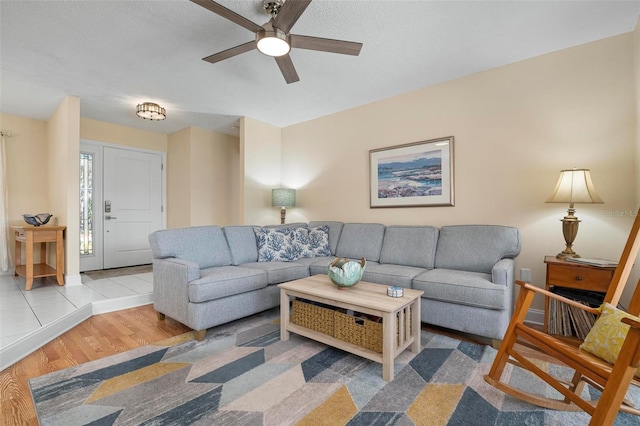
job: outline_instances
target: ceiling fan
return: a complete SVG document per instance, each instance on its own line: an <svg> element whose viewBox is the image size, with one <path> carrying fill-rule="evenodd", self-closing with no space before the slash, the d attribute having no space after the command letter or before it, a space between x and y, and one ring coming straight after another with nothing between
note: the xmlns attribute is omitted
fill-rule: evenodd
<svg viewBox="0 0 640 426"><path fill-rule="evenodd" d="M195 3L255 33L255 40L237 46L203 58L206 62L215 63L254 49L258 50L268 56L273 56L288 84L299 81L298 75L289 54L291 48L297 48L320 51L358 56L362 47L362 43L291 34L291 29L311 2L311 0L263 0L264 9L271 15L270 21L261 26L223 6L213 0L190 0Z"/></svg>

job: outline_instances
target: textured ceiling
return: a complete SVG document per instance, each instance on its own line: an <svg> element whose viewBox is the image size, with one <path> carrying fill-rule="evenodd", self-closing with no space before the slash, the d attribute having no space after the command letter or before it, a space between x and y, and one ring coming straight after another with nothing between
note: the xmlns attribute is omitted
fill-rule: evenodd
<svg viewBox="0 0 640 426"><path fill-rule="evenodd" d="M169 134L191 125L237 135L238 117L246 116L280 127L301 122L452 79L633 30L640 14L640 1L490 1L314 0L293 28L291 33L362 42L364 46L359 57L296 49L290 53L301 80L288 86L273 59L254 50L212 65L200 58L252 40L255 35L247 30L187 0L81 1L0 1L0 7L0 110L5 113L43 120L48 119L66 95L80 97L82 117ZM261 25L268 20L260 0L220 0L221 4ZM153 123L135 116L135 105L146 101L156 102L167 108L167 120Z"/></svg>

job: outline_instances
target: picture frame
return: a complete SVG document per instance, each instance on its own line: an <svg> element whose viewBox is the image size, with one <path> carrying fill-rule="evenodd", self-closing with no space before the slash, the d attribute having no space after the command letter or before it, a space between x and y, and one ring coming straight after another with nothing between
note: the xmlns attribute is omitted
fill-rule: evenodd
<svg viewBox="0 0 640 426"><path fill-rule="evenodd" d="M370 150L370 208L405 207L454 206L454 136L441 138Z"/></svg>

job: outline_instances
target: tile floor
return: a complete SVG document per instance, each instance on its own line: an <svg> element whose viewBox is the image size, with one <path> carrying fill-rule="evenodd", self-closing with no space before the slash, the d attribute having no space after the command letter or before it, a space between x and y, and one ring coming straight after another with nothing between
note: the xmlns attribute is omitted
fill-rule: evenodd
<svg viewBox="0 0 640 426"><path fill-rule="evenodd" d="M93 279L85 274L81 274L82 286L59 286L54 280L46 279L35 279L31 291L25 291L25 278L8 275L0 276L0 349L36 331L42 327L94 301L117 298L141 294L153 293L152 272L131 275L115 276L107 278Z"/></svg>

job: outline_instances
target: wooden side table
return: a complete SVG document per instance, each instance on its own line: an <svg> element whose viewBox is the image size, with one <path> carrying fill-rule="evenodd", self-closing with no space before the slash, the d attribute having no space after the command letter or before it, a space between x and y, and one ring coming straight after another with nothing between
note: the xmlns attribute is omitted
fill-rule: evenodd
<svg viewBox="0 0 640 426"><path fill-rule="evenodd" d="M546 267L546 281L545 288L548 292L553 286L606 293L613 277L616 267L601 267L565 261L554 256L546 256L544 260ZM545 305L544 328L545 332L548 332L549 320L549 298L545 296Z"/></svg>
<svg viewBox="0 0 640 426"><path fill-rule="evenodd" d="M21 276L26 278L26 291L31 289L34 278L56 276L57 281L60 286L64 285L64 278L63 274L64 266L64 261L63 232L67 226L26 226L14 226L10 227L15 231L15 276ZM54 242L56 247L56 261L57 269L46 264L46 247L48 242ZM40 243L40 263L35 265L33 257L35 243ZM21 260L21 244L26 244L25 248L26 258L24 264Z"/></svg>

